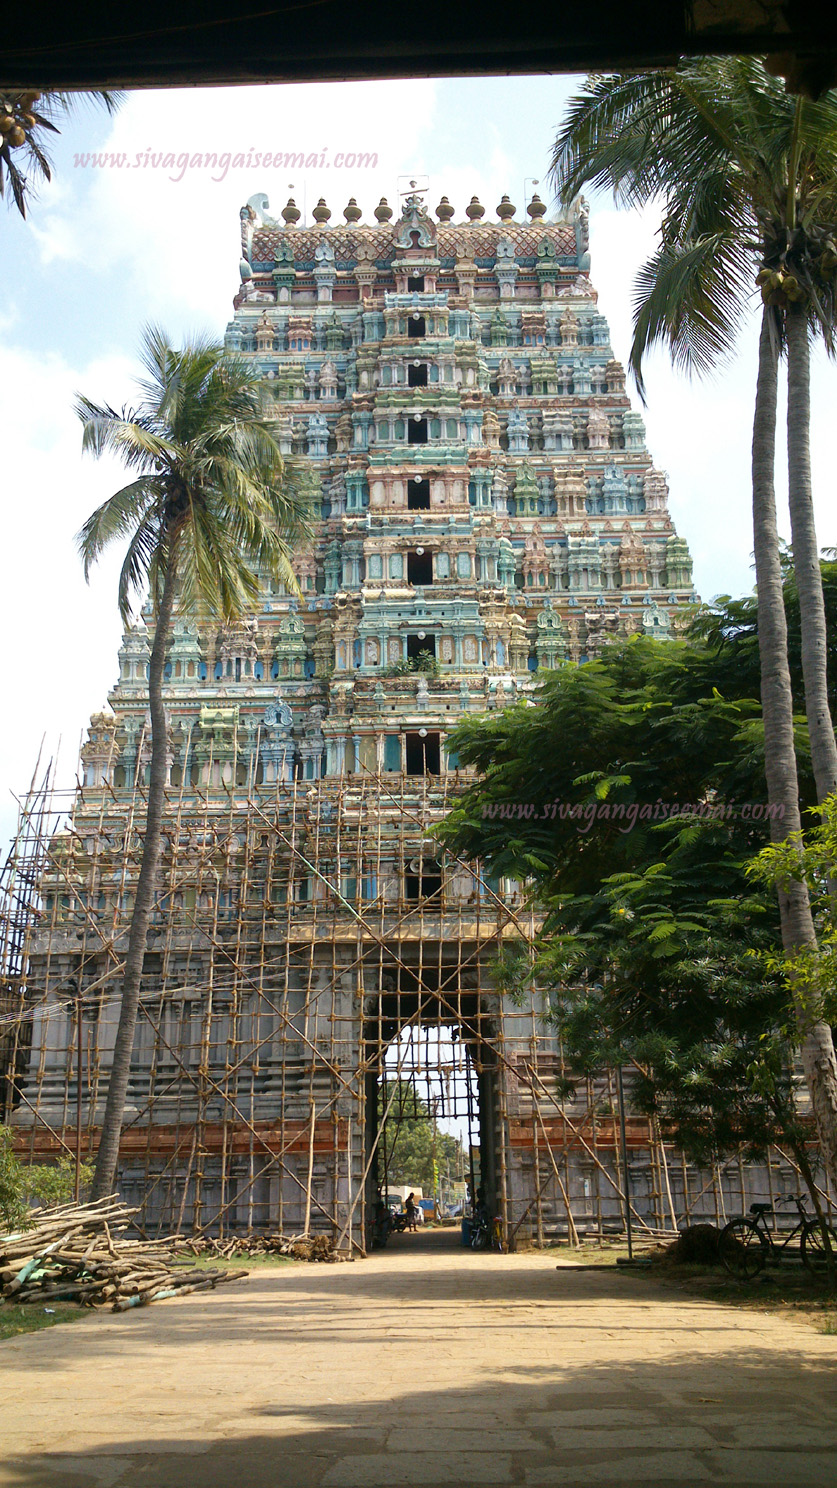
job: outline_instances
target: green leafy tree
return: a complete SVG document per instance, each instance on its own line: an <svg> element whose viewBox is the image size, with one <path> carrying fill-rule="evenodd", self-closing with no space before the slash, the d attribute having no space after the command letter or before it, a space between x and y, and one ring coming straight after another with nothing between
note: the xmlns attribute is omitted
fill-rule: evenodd
<svg viewBox="0 0 837 1488"><path fill-rule="evenodd" d="M60 133L58 122L72 116L83 102L103 106L109 114L114 113L121 100L120 94L104 91L82 93L23 91L12 91L0 88L0 197L10 191L10 199L24 218L32 187L32 177L51 181L52 171L48 143L49 135Z"/></svg>
<svg viewBox="0 0 837 1488"><path fill-rule="evenodd" d="M755 593L736 599L724 595L713 603L701 607L689 628L692 638L705 640L711 652L714 683L724 695L759 697L760 673L758 630L758 602ZM803 713L805 705L801 658L801 628L798 590L794 570L788 554L782 553L781 561L787 633L787 649L794 710ZM832 712L837 711L837 565L833 550L827 550L820 563L828 642L829 705Z"/></svg>
<svg viewBox="0 0 837 1488"><path fill-rule="evenodd" d="M484 859L494 873L530 878L538 890L591 895L613 872L641 872L659 857L660 834L678 806L674 826L684 825L682 807L696 808L696 819L711 819L734 803L759 803L760 820L729 815L729 824L742 855L752 856L767 842L770 815L764 800L764 733L759 702L747 693L747 676L737 679L734 663L728 660L726 696L716 687L717 649L707 641L660 641L637 637L607 646L598 661L546 673L535 696L536 708L524 703L498 714L466 719L451 732L450 748L479 772L479 780L465 790L438 831L443 840L464 856ZM806 802L815 800L803 720L798 720L798 746Z"/></svg>
<svg viewBox="0 0 837 1488"><path fill-rule="evenodd" d="M779 349L784 342L788 357L788 445L790 511L801 620L801 657L813 765L820 802L837 786L837 749L828 705L826 634L810 479L809 336L817 331L832 350L837 277L837 92L814 101L789 95L755 58L694 58L655 72L591 77L571 105L553 156L553 174L563 199L572 199L588 182L612 188L619 203L631 207L663 202L658 249L638 274L632 364L642 391L642 361L647 348L661 340L677 364L702 373L730 353L756 279L763 299L752 451L753 510L766 776L770 801L783 809L772 825L775 841L800 829L790 680L774 485L775 436ZM837 1180L837 1061L830 1027L809 996L796 1002L802 1056L822 1144L832 1175ZM783 938L788 948L816 945L806 882L799 880L778 892Z"/></svg>
<svg viewBox="0 0 837 1488"><path fill-rule="evenodd" d="M390 1100L394 1095L380 1146L379 1179L383 1187L384 1154L386 1158L386 1180L391 1185L415 1184L428 1197L436 1190L438 1177L445 1174L449 1167L452 1174L459 1174L462 1162L462 1148L456 1138L437 1129L434 1136L432 1113L428 1105L407 1082L387 1082L381 1086L379 1097L379 1114L383 1115ZM436 1169L434 1176L434 1156Z"/></svg>
<svg viewBox="0 0 837 1488"><path fill-rule="evenodd" d="M27 1228L30 1223L30 1207L34 1203L44 1206L71 1201L75 1191L76 1167L74 1158L65 1154L54 1164L25 1164L14 1152L14 1132L8 1127L0 1126L0 1222L7 1230ZM87 1185L92 1177L92 1169L82 1163L80 1173L82 1185Z"/></svg>
<svg viewBox="0 0 837 1488"><path fill-rule="evenodd" d="M197 340L182 350L174 349L159 328L147 330L141 355L148 375L137 407L118 411L81 398L76 409L84 425L83 448L97 456L107 451L120 457L134 478L90 515L78 538L86 578L103 551L115 543L128 543L119 581L119 609L127 625L134 599L150 590L155 622L149 669L151 757L143 849L125 960L119 1020L93 1187L94 1199L109 1194L113 1188L138 1008L147 930L155 899L165 797L167 740L163 688L165 661L174 613L217 617L226 625L259 607L261 579L272 577L298 591L290 560L292 545L307 532L307 508L287 474L263 406L263 395L257 370L209 340Z"/></svg>
<svg viewBox="0 0 837 1488"><path fill-rule="evenodd" d="M662 1131L696 1162L712 1165L732 1152L761 1157L777 1141L790 1147L813 1192L804 1125L795 1110L787 1036L788 990L775 969L766 975L764 958L775 958L778 926L774 896L748 890L742 866L730 852L730 833L724 821L706 821L660 832L660 859L638 873L619 873L604 880L597 894L564 898L551 909L538 956L524 974L547 991L551 1017L560 1029L565 1053L579 1076L608 1067L625 1066L634 1106L657 1120Z"/></svg>
<svg viewBox="0 0 837 1488"><path fill-rule="evenodd" d="M811 898L818 933L816 947L807 946L770 958L770 970L781 972L788 986L798 987L802 996L822 996L825 1014L832 1024L837 1024L837 903L833 892L837 875L837 794L826 798L819 823L809 827L806 832L765 847L754 863L747 865L751 880L781 889L803 877Z"/></svg>
<svg viewBox="0 0 837 1488"><path fill-rule="evenodd" d="M611 1062L632 1070L633 1099L698 1160L733 1150L760 1152L778 1138L789 1144L809 1178L804 1132L797 1121L791 1092L788 992L775 968L766 975L763 958L781 945L777 904L769 890L754 889L745 869L769 840L769 822L763 800L764 736L758 702L746 695L751 663L738 672L728 659L726 697L715 686L716 648L705 639L673 642L637 638L608 646L597 661L546 675L535 708L524 705L460 724L449 741L463 763L476 766L482 778L467 789L438 832L457 855L482 859L492 872L527 880L546 921L534 953L522 946L500 964L501 985L520 997L543 989L572 1063L583 1073ZM809 767L803 778L809 803L816 798ZM734 628L722 643L734 649ZM800 759L807 763L800 725Z"/></svg>

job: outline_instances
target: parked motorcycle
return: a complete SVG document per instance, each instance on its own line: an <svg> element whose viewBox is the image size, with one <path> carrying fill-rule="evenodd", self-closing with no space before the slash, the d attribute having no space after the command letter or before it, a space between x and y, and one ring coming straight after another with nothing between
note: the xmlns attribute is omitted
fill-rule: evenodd
<svg viewBox="0 0 837 1488"><path fill-rule="evenodd" d="M481 1250L490 1248L492 1237L492 1227L489 1215L484 1211L478 1211L471 1220L470 1243L473 1250Z"/></svg>
<svg viewBox="0 0 837 1488"><path fill-rule="evenodd" d="M470 1241L473 1250L493 1250L499 1253L506 1253L507 1245L504 1236L502 1223L499 1216L492 1217L486 1203L481 1203L477 1207L471 1222Z"/></svg>

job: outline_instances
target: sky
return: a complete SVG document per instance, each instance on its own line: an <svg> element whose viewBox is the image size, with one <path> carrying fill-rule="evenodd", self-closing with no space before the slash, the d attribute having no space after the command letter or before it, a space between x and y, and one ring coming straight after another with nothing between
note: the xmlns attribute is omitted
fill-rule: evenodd
<svg viewBox="0 0 837 1488"><path fill-rule="evenodd" d="M176 343L198 330L222 336L239 280L239 210L251 195L264 191L277 215L291 193L308 214L323 194L337 222L352 195L369 219L382 194L394 207L410 179L427 180L430 209L447 194L460 221L473 193L491 215L504 192L522 210L533 188L552 206L547 176L550 147L578 78L529 77L150 91L128 95L115 118L87 107L66 123L53 148L54 183L40 186L26 221L0 203L0 340L4 386L0 404L0 446L3 462L0 559L6 725L0 736L0 844L8 841L16 815L15 797L27 789L37 758L58 758L58 779L72 783L82 731L115 682L121 629L116 606L117 555L105 560L85 586L73 539L87 514L125 481L114 460L83 457L73 398L79 393L117 406L131 400L142 328L159 322ZM755 314L743 322L737 358L710 382L693 383L675 374L662 353L648 362L646 423L651 457L669 476L673 520L694 556L696 589L705 598L752 589L749 455L757 340ZM592 276L618 359L628 360L633 274L654 245L655 215L617 212L609 198L590 194ZM813 468L821 545L837 545L833 481L837 466L836 371L817 355L813 383ZM297 173L247 166L248 157L267 152L317 154L319 167ZM377 162L362 169L337 168L336 157L354 151L376 154ZM215 170L163 162L211 152L220 156ZM81 163L93 152L127 156L124 168ZM788 533L780 441L776 458L781 526ZM238 154L245 165L221 169L220 158Z"/></svg>

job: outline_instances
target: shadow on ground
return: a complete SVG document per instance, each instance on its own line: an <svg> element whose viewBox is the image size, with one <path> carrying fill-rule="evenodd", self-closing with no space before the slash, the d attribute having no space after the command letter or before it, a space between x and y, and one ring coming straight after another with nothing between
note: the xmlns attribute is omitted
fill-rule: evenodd
<svg viewBox="0 0 837 1488"><path fill-rule="evenodd" d="M833 1488L837 1425L833 1356L818 1362L805 1355L748 1348L719 1362L694 1353L660 1365L631 1361L596 1367L560 1359L547 1369L504 1364L501 1351L475 1387L438 1389L419 1387L403 1395L360 1401L341 1397L339 1380L332 1400L302 1405L278 1380L272 1400L231 1416L220 1399L208 1402L205 1433L136 1440L101 1440L82 1454L54 1452L7 1456L0 1482L20 1488L374 1488L407 1483L429 1488L511 1485L641 1485L645 1488L689 1488L704 1482L751 1488L760 1481L783 1484L783 1488Z"/></svg>
<svg viewBox="0 0 837 1488"><path fill-rule="evenodd" d="M519 1340L529 1330L540 1333L544 1326L543 1306L559 1309L554 1320L564 1336L577 1332L610 1336L622 1327L635 1343L645 1332L652 1341L659 1336L668 1310L676 1317L689 1307L689 1336L738 1334L756 1314L728 1307L722 1298L705 1299L639 1273L608 1267L580 1270L554 1265L547 1256L536 1269L519 1267L514 1256L465 1253L464 1269L413 1267L411 1253L376 1255L370 1264L301 1265L279 1271L259 1270L211 1294L211 1311L185 1301L123 1314L116 1321L109 1312L97 1312L67 1328L52 1329L50 1357L27 1356L26 1368L50 1372L73 1363L80 1329L115 1329L121 1341L129 1329L137 1332L136 1346L142 1351L155 1317L164 1322L166 1337L180 1349L215 1347L226 1350L271 1340L286 1346L328 1343L335 1331L335 1312L358 1300L363 1304L362 1335L364 1345L389 1343L401 1334L419 1341L415 1309L432 1305L437 1311L424 1336L431 1341L445 1332L445 1306L460 1304L455 1326L458 1339L464 1334L483 1335L488 1327L502 1349L504 1333ZM0 1381L8 1359L0 1343ZM304 1321L297 1327L295 1302L304 1312ZM598 1304L595 1309L575 1314L585 1303ZM621 1303L634 1304L623 1318ZM272 1311L272 1303L292 1305Z"/></svg>
<svg viewBox="0 0 837 1488"><path fill-rule="evenodd" d="M692 1488L701 1484L834 1488L837 1451L836 1341L778 1318L686 1295L641 1276L557 1268L550 1257L433 1253L433 1233L362 1263L254 1272L250 1281L117 1317L108 1314L0 1346L4 1418L10 1428L0 1488L448 1488L605 1488Z"/></svg>

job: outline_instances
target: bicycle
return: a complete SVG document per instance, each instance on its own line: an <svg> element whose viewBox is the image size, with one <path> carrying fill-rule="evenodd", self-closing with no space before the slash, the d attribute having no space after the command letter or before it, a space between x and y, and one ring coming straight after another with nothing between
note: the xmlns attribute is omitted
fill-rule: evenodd
<svg viewBox="0 0 837 1488"><path fill-rule="evenodd" d="M497 1216L491 1219L487 1212L482 1212L477 1215L472 1223L471 1240L471 1247L475 1250L486 1250L490 1249L499 1253L505 1253L506 1248L501 1219Z"/></svg>
<svg viewBox="0 0 837 1488"><path fill-rule="evenodd" d="M825 1236L819 1219L806 1211L804 1201L794 1194L781 1202L795 1203L799 1217L798 1223L780 1243L766 1224L766 1216L775 1212L769 1203L755 1203L750 1206L750 1217L744 1216L730 1221L721 1232L719 1243L720 1259L729 1274L740 1280L751 1280L763 1270L769 1255L777 1256L787 1248L796 1236L800 1235L800 1251L803 1264L815 1275L824 1275L830 1264L837 1266L837 1231L829 1225L825 1226Z"/></svg>

